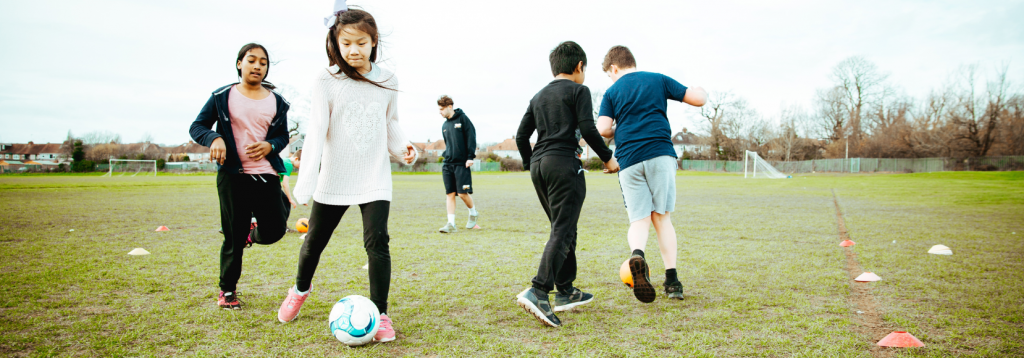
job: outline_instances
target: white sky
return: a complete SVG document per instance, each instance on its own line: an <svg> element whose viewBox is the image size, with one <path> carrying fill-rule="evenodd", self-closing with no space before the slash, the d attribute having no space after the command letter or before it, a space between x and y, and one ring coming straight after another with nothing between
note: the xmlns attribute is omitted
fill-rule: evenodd
<svg viewBox="0 0 1024 358"><path fill-rule="evenodd" d="M476 124L480 143L500 141L513 135L530 98L552 78L547 59L550 49L563 40L576 40L588 53L587 85L596 92L612 84L599 68L607 48L620 44L631 47L641 70L665 73L688 86L702 86L710 92L730 91L748 100L762 115L773 116L787 103L809 106L817 88L827 87L829 69L846 57L860 55L872 61L909 95L921 97L944 83L949 73L964 64L979 64L987 75L1001 64L1010 63L1011 80L1018 86L1024 83L1024 1L559 1L401 1L349 0L374 14L385 37L384 56L401 81L398 113L411 141L439 140L441 122L435 102L439 95L448 93ZM68 1L0 1L0 142L61 142L69 130L79 135L94 131L113 131L130 143L150 133L157 143L178 144L189 140L187 129L213 89L237 80L234 65L237 50L248 41L268 46L273 61L268 80L307 93L315 74L326 65L324 17L329 13L334 0L300 1ZM668 114L674 130L700 127L694 111L671 101Z"/></svg>

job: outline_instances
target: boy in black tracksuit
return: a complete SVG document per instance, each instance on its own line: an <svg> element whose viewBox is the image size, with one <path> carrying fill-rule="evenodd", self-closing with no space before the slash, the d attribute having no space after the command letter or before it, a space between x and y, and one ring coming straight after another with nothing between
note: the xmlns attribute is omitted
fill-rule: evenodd
<svg viewBox="0 0 1024 358"><path fill-rule="evenodd" d="M532 285L517 296L517 303L545 324L556 327L562 324L552 310L548 298L549 292L557 288L555 311L563 311L592 301L593 295L581 291L572 285L576 277L576 262L575 251L577 235L577 223L586 194L586 185L581 161L576 157L581 136L606 164L605 174L618 171L618 165L599 133L594 122L591 93L588 88L582 85L587 61L584 50L575 42L567 41L557 46L549 56L552 72L556 79L539 91L531 101L518 130L516 142L523 159L524 167L530 170L532 180L540 201L551 223L551 233L543 253L536 277L532 281ZM529 140L535 130L539 133L536 146L531 149Z"/></svg>
<svg viewBox="0 0 1024 358"><path fill-rule="evenodd" d="M442 233L451 233L457 231L454 223L455 215L456 195L461 198L469 210L469 218L465 228L470 229L479 228L476 223L478 215L471 195L473 192L471 170L475 158L476 142L475 128L470 120L461 109L453 109L453 100L445 95L438 99L439 112L446 120L442 126L442 134L446 148L443 154L444 162L442 169L442 175L446 193L447 224L438 231Z"/></svg>

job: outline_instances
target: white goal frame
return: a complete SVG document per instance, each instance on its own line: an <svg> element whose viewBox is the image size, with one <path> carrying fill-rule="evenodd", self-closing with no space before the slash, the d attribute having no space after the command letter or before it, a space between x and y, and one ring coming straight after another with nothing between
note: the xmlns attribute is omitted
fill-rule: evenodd
<svg viewBox="0 0 1024 358"><path fill-rule="evenodd" d="M760 164L762 171L761 178L778 179L787 178L787 175L780 172L757 154L757 152L745 150L744 159L744 178L748 178L748 166L751 170L750 178L758 178L758 167Z"/></svg>
<svg viewBox="0 0 1024 358"><path fill-rule="evenodd" d="M143 164L146 162L151 162L153 167L153 175L155 178L157 171L157 160L147 160L125 159L118 159L110 158L108 168L108 173L103 176L112 177L113 169L116 162L128 162L126 163L135 162L140 162ZM137 176L141 171L144 165L140 165L138 170L130 176ZM125 174L123 171L120 176L124 176Z"/></svg>

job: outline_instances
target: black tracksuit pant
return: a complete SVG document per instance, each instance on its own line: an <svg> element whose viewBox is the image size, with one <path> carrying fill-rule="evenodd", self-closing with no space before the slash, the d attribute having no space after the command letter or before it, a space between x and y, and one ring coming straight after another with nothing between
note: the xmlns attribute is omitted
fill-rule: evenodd
<svg viewBox="0 0 1024 358"><path fill-rule="evenodd" d="M220 202L222 229L224 237L220 257L220 280L219 285L222 291L235 291L242 270L242 258L247 239L250 234L251 219L255 217L258 223L258 228L252 231L254 243L267 245L275 243L283 237L287 229L286 223L291 209L287 198L282 190L278 176L271 174L254 175L246 174L230 174L219 172L217 176L217 186Z"/></svg>
<svg viewBox="0 0 1024 358"><path fill-rule="evenodd" d="M368 269L370 293L370 300L374 302L380 313L386 313L391 274L391 259L389 251L389 237L387 226L390 202L381 200L359 205L362 216L364 245L368 258ZM301 291L308 291L322 254L334 231L349 206L328 205L314 201L309 220L309 229L300 251L296 286Z"/></svg>
<svg viewBox="0 0 1024 358"><path fill-rule="evenodd" d="M540 201L550 221L551 233L540 261L537 275L532 281L533 287L543 292L551 292L556 286L562 294L571 294L577 271L577 265L575 251L577 235L577 224L582 206L586 196L586 183L580 160L570 156L547 155L530 164L531 178Z"/></svg>

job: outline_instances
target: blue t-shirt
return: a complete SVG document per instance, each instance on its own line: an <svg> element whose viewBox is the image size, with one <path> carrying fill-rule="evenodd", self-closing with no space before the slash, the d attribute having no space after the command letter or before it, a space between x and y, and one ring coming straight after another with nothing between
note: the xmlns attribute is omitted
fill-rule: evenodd
<svg viewBox="0 0 1024 358"><path fill-rule="evenodd" d="M667 99L682 101L687 88L668 76L657 73L636 71L622 76L605 92L600 108L599 116L607 116L615 119L616 127L614 138L616 147L614 153L619 165L623 169L646 160L666 155L676 157L671 138L672 133L667 117Z"/></svg>

